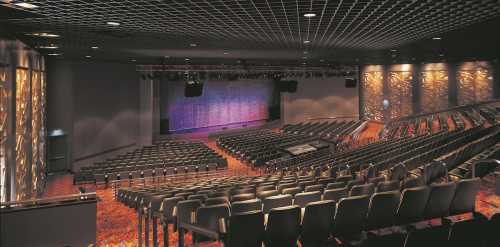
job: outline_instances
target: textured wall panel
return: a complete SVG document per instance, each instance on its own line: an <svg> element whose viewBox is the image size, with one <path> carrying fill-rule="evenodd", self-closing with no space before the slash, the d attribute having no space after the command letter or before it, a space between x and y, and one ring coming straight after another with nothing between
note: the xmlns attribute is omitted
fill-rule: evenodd
<svg viewBox="0 0 500 247"><path fill-rule="evenodd" d="M493 98L493 81L492 72L488 64L484 62L475 62L473 63L463 63L459 68L457 72L457 79L458 93L457 91L458 103L460 105L469 104L477 102L489 100Z"/></svg>
<svg viewBox="0 0 500 247"><path fill-rule="evenodd" d="M390 71L389 74L388 86L390 106L390 118L394 119L410 115L412 114L412 79L413 79L411 71Z"/></svg>
<svg viewBox="0 0 500 247"><path fill-rule="evenodd" d="M29 128L29 117L31 114L29 106L30 96L30 86L28 70L22 69L17 69L16 72L16 134L16 146L15 150L16 154L16 200L26 199L28 195L29 185L27 179L31 166L29 163L28 151L29 153L31 144Z"/></svg>
<svg viewBox="0 0 500 247"><path fill-rule="evenodd" d="M364 115L366 118L381 121L383 120L383 75L383 71L371 71L363 73L363 85L364 107Z"/></svg>
<svg viewBox="0 0 500 247"><path fill-rule="evenodd" d="M432 112L447 108L449 107L448 98L448 70L428 70L421 73L421 109L426 112Z"/></svg>
<svg viewBox="0 0 500 247"><path fill-rule="evenodd" d="M9 92L7 89L7 71L8 67L0 66L0 201L6 201L6 168L7 163L6 159L7 153L7 113L9 98Z"/></svg>
<svg viewBox="0 0 500 247"><path fill-rule="evenodd" d="M38 176L37 193L41 193L43 191L43 187L45 183L46 177L46 135L47 137L46 125L46 76L45 72L41 72L40 77L40 108L39 110L41 119L40 124L38 152L39 158L38 170L37 174ZM44 69L44 65L42 62L42 69Z"/></svg>
<svg viewBox="0 0 500 247"><path fill-rule="evenodd" d="M32 131L31 136L32 142L32 146L31 179L32 191L34 195L38 190L38 183L40 160L40 136L42 119L41 110L41 88L40 71L32 71L31 92L32 115L31 119Z"/></svg>

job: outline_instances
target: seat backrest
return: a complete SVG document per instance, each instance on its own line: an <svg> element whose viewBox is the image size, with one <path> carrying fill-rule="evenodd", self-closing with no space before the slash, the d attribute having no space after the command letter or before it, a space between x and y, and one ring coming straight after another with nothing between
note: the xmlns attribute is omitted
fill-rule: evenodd
<svg viewBox="0 0 500 247"><path fill-rule="evenodd" d="M266 227L265 240L265 247L281 247L288 246L292 247L297 245L297 240L300 233L300 229L301 211L300 207L293 205L295 206L290 206L272 209L269 213L268 219Z"/></svg>
<svg viewBox="0 0 500 247"><path fill-rule="evenodd" d="M371 230L388 227L393 225L396 214L400 201L400 197L401 193L398 191L389 191L383 192L376 193L371 196L368 213L366 218L365 227L367 230Z"/></svg>
<svg viewBox="0 0 500 247"><path fill-rule="evenodd" d="M264 191L257 193L257 197L262 200L266 198L271 196L275 196L281 194L276 190L267 190L269 191Z"/></svg>
<svg viewBox="0 0 500 247"><path fill-rule="evenodd" d="M408 172L406 166L403 164L398 164L391 169L390 176L389 180L395 180L400 181L406 178Z"/></svg>
<svg viewBox="0 0 500 247"><path fill-rule="evenodd" d="M422 220L425 207L427 203L430 191L429 187L425 186L411 188L403 190L400 204L398 208L396 219L396 225L402 225L415 222Z"/></svg>
<svg viewBox="0 0 500 247"><path fill-rule="evenodd" d="M455 193L456 184L453 182L448 183L434 184L430 184L430 193L428 201L424 211L424 219L430 219L448 216L451 202Z"/></svg>
<svg viewBox="0 0 500 247"><path fill-rule="evenodd" d="M318 246L322 243L326 242L330 235L332 224L334 218L336 207L336 203L333 201L327 201L329 200L324 201L310 202L305 208L302 224L302 232L300 238L300 240L303 246L312 246L310 245Z"/></svg>
<svg viewBox="0 0 500 247"><path fill-rule="evenodd" d="M402 186L402 190L409 188L413 188L418 187L426 185L425 184L423 180L424 178L421 176L417 177L412 177L404 181Z"/></svg>
<svg viewBox="0 0 500 247"><path fill-rule="evenodd" d="M324 194L323 195L323 200L332 200L336 202L340 201L341 198L344 198L348 196L348 192L347 187L345 187L343 188L333 189L329 190L325 190Z"/></svg>
<svg viewBox="0 0 500 247"><path fill-rule="evenodd" d="M305 192L310 192L317 191L322 192L324 187L322 184L318 184L316 185L312 185L305 187Z"/></svg>
<svg viewBox="0 0 500 247"><path fill-rule="evenodd" d="M243 201L253 199L255 198L255 194L251 193L245 193L243 194L234 195L231 197L231 201L233 202L238 201Z"/></svg>
<svg viewBox="0 0 500 247"><path fill-rule="evenodd" d="M347 186L346 186L348 189L349 192L350 190L353 186L360 185L364 184L364 181L360 179L355 179L357 180L352 180L348 182L347 181Z"/></svg>
<svg viewBox="0 0 500 247"><path fill-rule="evenodd" d="M294 205L297 205L302 208L305 208L307 204L311 202L320 201L321 199L321 192L319 191L315 191L311 192L305 192L296 194L294 198Z"/></svg>
<svg viewBox="0 0 500 247"><path fill-rule="evenodd" d="M268 214L271 209L281 207L288 206L292 205L292 199L293 199L291 195L275 195L277 196L272 196L268 197L263 200L263 210L264 214Z"/></svg>
<svg viewBox="0 0 500 247"><path fill-rule="evenodd" d="M225 204L229 205L229 201L227 197L216 197L212 198L207 198L204 203L206 207L207 206L221 204Z"/></svg>
<svg viewBox="0 0 500 247"><path fill-rule="evenodd" d="M230 218L228 226L228 232L227 247L261 247L264 237L264 216L261 210L255 211L250 211L242 213L235 213L234 211Z"/></svg>
<svg viewBox="0 0 500 247"><path fill-rule="evenodd" d="M381 176L376 177L370 178L368 180L368 183L372 183L376 185L374 186L376 186L380 183L385 181L385 177Z"/></svg>
<svg viewBox="0 0 500 247"><path fill-rule="evenodd" d="M421 229L410 231L407 236L406 241L405 247L421 247L426 244L430 244L432 246L447 246L448 237L450 230L450 226L445 224L439 226L433 227L429 227Z"/></svg>
<svg viewBox="0 0 500 247"><path fill-rule="evenodd" d="M350 175L343 175L345 176L341 176L337 177L335 181L337 182L341 182L346 183L349 181L353 180L353 177Z"/></svg>
<svg viewBox="0 0 500 247"><path fill-rule="evenodd" d="M448 246L456 246L460 247L473 246L482 246L482 243L485 239L487 231L487 223L485 218L481 217L475 217L472 219L457 222L452 225L448 241ZM497 230L497 237L498 235L498 228ZM496 244L495 246L498 246L498 242Z"/></svg>
<svg viewBox="0 0 500 247"><path fill-rule="evenodd" d="M246 212L255 211L261 211L262 209L262 203L260 199L252 199L250 200L233 202L231 205L231 210L232 214L242 213Z"/></svg>
<svg viewBox="0 0 500 247"><path fill-rule="evenodd" d="M349 193L349 196L370 195L370 196L374 193L375 187L375 185L371 183L368 184L356 185L352 187Z"/></svg>
<svg viewBox="0 0 500 247"><path fill-rule="evenodd" d="M283 189L282 194L288 194L293 196L303 191L302 190L300 187L295 187L293 188L289 188Z"/></svg>
<svg viewBox="0 0 500 247"><path fill-rule="evenodd" d="M362 231L365 217L367 213L370 199L370 197L366 195L362 196L358 196L345 198L340 199L334 219L333 228L333 234L340 237L347 237L358 234Z"/></svg>
<svg viewBox="0 0 500 247"><path fill-rule="evenodd" d="M282 183L284 184L279 184L277 187L277 189L281 194L284 189L297 187L297 183Z"/></svg>
<svg viewBox="0 0 500 247"><path fill-rule="evenodd" d="M265 186L260 186L256 188L256 191L257 193L265 191L276 190L276 186L274 185L263 185Z"/></svg>
<svg viewBox="0 0 500 247"><path fill-rule="evenodd" d="M182 197L186 199L191 195L194 193L190 192L179 192L181 193L176 193L175 196L178 197Z"/></svg>
<svg viewBox="0 0 500 247"><path fill-rule="evenodd" d="M400 181L396 180L392 180L390 181L386 181L378 183L376 192L397 191L395 190L399 191L400 189Z"/></svg>
<svg viewBox="0 0 500 247"><path fill-rule="evenodd" d="M201 194L195 194L193 195L189 195L187 198L187 200L195 200L197 199L200 200L203 204L205 201L208 197L207 195Z"/></svg>
<svg viewBox="0 0 500 247"><path fill-rule="evenodd" d="M170 221L173 220L174 214L173 216L174 209L179 201L185 200L184 199L183 197L171 197L163 200L161 207L161 209L165 218L166 219Z"/></svg>
<svg viewBox="0 0 500 247"><path fill-rule="evenodd" d="M202 205L200 200L184 200L186 201L181 201L177 203L176 212L177 219L177 223L195 223L192 221L196 219L197 218L192 219L192 213L197 211L198 208Z"/></svg>
<svg viewBox="0 0 500 247"><path fill-rule="evenodd" d="M475 208L476 196L479 190L480 186L480 178L473 178L471 179L463 179L457 182L454 196L451 203L450 208L450 215L456 215L465 213L474 212Z"/></svg>
<svg viewBox="0 0 500 247"><path fill-rule="evenodd" d="M343 188L347 185L343 182L336 182L334 183L328 183L325 189L326 190L336 189L341 188Z"/></svg>
<svg viewBox="0 0 500 247"><path fill-rule="evenodd" d="M219 230L219 220L224 219L226 226L230 215L229 206L225 204L218 204L220 205L202 206L197 209L196 220L196 224L201 226L207 229L218 232ZM200 236L196 236L196 242L208 241L208 239Z"/></svg>

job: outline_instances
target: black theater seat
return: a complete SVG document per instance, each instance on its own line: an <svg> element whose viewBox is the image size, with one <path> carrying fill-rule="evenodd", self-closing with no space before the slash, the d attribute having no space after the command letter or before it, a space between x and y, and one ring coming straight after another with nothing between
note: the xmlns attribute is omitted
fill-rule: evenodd
<svg viewBox="0 0 500 247"><path fill-rule="evenodd" d="M450 226L446 225L442 225L434 227L428 227L421 229L411 231L408 233L404 247L420 247L428 245L433 246L441 246L446 247L448 242L448 237L450 230Z"/></svg>
<svg viewBox="0 0 500 247"><path fill-rule="evenodd" d="M430 190L427 186L420 186L422 187L411 188L403 190L400 205L399 205L396 217L396 225L402 225L412 223L419 221L423 219L423 213L425 209L427 202L429 196Z"/></svg>
<svg viewBox="0 0 500 247"><path fill-rule="evenodd" d="M334 217L336 209L336 205L334 201L318 201L309 203L305 208L302 224L302 230L300 238L300 241L303 247L319 247L323 244L328 241L332 227L332 224Z"/></svg>
<svg viewBox="0 0 500 247"><path fill-rule="evenodd" d="M468 220L460 221L453 224L451 230L449 237L449 242L447 246L460 247L483 246L485 239L487 231L487 225L486 223L487 219L482 216L477 216L472 219Z"/></svg>
<svg viewBox="0 0 500 247"><path fill-rule="evenodd" d="M347 185L343 182L337 182L333 183L328 183L325 189L328 190L342 188L343 188Z"/></svg>
<svg viewBox="0 0 500 247"><path fill-rule="evenodd" d="M424 211L424 219L430 219L448 216L451 202L455 193L456 184L452 182L449 183L435 184L430 185L430 192L428 201Z"/></svg>
<svg viewBox="0 0 500 247"><path fill-rule="evenodd" d="M449 210L450 215L455 215L473 212L475 211L475 201L477 193L480 187L480 178L473 178L471 179L464 179L457 182L454 196L450 206L450 212Z"/></svg>
<svg viewBox="0 0 500 247"><path fill-rule="evenodd" d="M253 199L251 200L250 200L234 202L231 205L231 212L234 214L242 213L246 212L255 211L261 211L262 209L262 203L260 199Z"/></svg>
<svg viewBox="0 0 500 247"><path fill-rule="evenodd" d="M302 189L299 187L295 187L293 188L289 188L283 189L282 194L288 194L294 196L297 194L302 192Z"/></svg>
<svg viewBox="0 0 500 247"><path fill-rule="evenodd" d="M220 229L220 224L219 220L223 220L225 221L224 225L227 225L227 220L229 220L230 213L228 205L222 204L218 205L204 206L198 208L196 218L196 224L212 231L218 232ZM202 236L196 236L195 242L202 242L211 240L207 238Z"/></svg>
<svg viewBox="0 0 500 247"><path fill-rule="evenodd" d="M386 192L381 192L373 194L370 200L369 208L366 220L365 227L367 230L371 230L388 227L392 226L395 222L395 218L400 201L400 197L401 195L399 191L388 191Z"/></svg>
<svg viewBox="0 0 500 247"><path fill-rule="evenodd" d="M398 192L400 189L400 181L396 180L392 180L390 181L380 182L377 186L377 192L395 191L397 190Z"/></svg>
<svg viewBox="0 0 500 247"><path fill-rule="evenodd" d="M293 247L297 246L297 240L299 236L300 232L301 211L299 206L291 206L279 208L275 208L270 211L266 227L265 239L265 243L266 247Z"/></svg>
<svg viewBox="0 0 500 247"><path fill-rule="evenodd" d="M293 199L291 195L275 195L277 196L272 196L268 197L263 200L263 210L264 214L268 214L269 213L271 209L276 208L288 206L292 205L292 199Z"/></svg>
<svg viewBox="0 0 500 247"><path fill-rule="evenodd" d="M185 200L184 201L180 201L177 203L176 210L177 224L183 223L187 223L190 224L195 223L196 218L193 218L193 213L197 212L197 209L202 205L200 200Z"/></svg>
<svg viewBox="0 0 500 247"><path fill-rule="evenodd" d="M334 219L333 226L333 235L336 237L348 239L357 239L362 231L364 227L364 222L368 209L370 197L365 195L366 196L359 196L353 197L343 198L339 201Z"/></svg>
<svg viewBox="0 0 500 247"><path fill-rule="evenodd" d="M256 198L255 195L256 194L250 193L243 193L245 194L240 194L232 196L231 201L232 202L242 201L249 200Z"/></svg>
<svg viewBox="0 0 500 247"><path fill-rule="evenodd" d="M262 247L262 243L264 239L265 235L264 226L264 214L259 210L257 211L252 211L241 213L233 213L230 218L228 228L228 232L227 247Z"/></svg>
<svg viewBox="0 0 500 247"><path fill-rule="evenodd" d="M347 187L343 187L345 188L333 189L329 190L325 190L325 191L323 195L323 200L332 200L337 202L341 200L340 199L348 196L348 192Z"/></svg>
<svg viewBox="0 0 500 247"><path fill-rule="evenodd" d="M349 196L354 196L367 195L371 195L373 194L375 189L375 185L371 183L368 184L356 185L352 187L349 193Z"/></svg>
<svg viewBox="0 0 500 247"><path fill-rule="evenodd" d="M229 201L227 197L217 197L213 198L207 198L204 203L206 207L207 206L221 204L225 204L229 205Z"/></svg>
<svg viewBox="0 0 500 247"><path fill-rule="evenodd" d="M311 202L320 201L321 199L321 193L318 191L315 191L311 192L305 192L296 194L294 198L294 205L297 205L302 208L305 208L307 204Z"/></svg>

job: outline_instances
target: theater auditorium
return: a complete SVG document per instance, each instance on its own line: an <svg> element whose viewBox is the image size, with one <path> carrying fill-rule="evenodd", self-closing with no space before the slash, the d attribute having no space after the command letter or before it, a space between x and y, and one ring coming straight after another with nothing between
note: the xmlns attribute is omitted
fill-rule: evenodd
<svg viewBox="0 0 500 247"><path fill-rule="evenodd" d="M499 247L500 239L500 0L0 0L0 247L374 247Z"/></svg>

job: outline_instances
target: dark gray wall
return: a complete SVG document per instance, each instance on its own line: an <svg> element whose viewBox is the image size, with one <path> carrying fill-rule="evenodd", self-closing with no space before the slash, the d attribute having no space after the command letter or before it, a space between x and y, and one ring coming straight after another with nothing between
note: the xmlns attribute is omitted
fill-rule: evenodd
<svg viewBox="0 0 500 247"><path fill-rule="evenodd" d="M359 109L359 97L358 88L345 88L345 81L344 77L333 77L329 78L319 78L299 79L298 82L297 92L293 93L282 93L282 107L281 116L283 123L296 123L311 118L333 117L358 115Z"/></svg>
<svg viewBox="0 0 500 247"><path fill-rule="evenodd" d="M48 61L48 123L49 131L56 128L62 128L68 135L68 142L70 157L70 168L76 170L80 167L123 151L135 147L137 141L139 117L139 83L134 64L118 64L110 63L60 60L56 59Z"/></svg>

